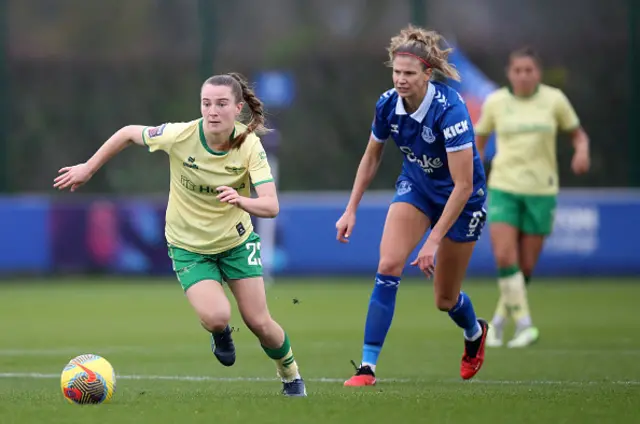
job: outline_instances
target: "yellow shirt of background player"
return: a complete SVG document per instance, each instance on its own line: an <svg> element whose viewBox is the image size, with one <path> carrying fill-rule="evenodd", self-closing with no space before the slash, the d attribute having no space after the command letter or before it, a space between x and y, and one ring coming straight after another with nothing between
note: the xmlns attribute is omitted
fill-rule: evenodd
<svg viewBox="0 0 640 424"><path fill-rule="evenodd" d="M242 196L250 197L250 184L259 185L273 180L265 152L259 138L254 134L250 134L239 148L224 152L215 152L206 143L202 126L202 119L181 123L169 123L156 127L146 127L143 132L143 138L150 151L164 150L170 158L170 189L166 217L165 235L168 243L193 252L205 254L213 254L226 251L239 245L247 239L253 230L250 215L234 205L220 202L217 198L216 187L223 186L233 187ZM246 125L236 122L233 137L246 130Z"/></svg>
<svg viewBox="0 0 640 424"><path fill-rule="evenodd" d="M567 97L558 89L541 84L535 94L524 99L513 95L508 88L502 88L488 96L484 103L479 121L474 126L475 132L479 135L489 136L492 132L496 131L496 154L493 160L488 183L489 187L518 194L539 195L556 195L559 190L559 182L557 167L556 142L557 130L570 131L580 126L579 120Z"/></svg>

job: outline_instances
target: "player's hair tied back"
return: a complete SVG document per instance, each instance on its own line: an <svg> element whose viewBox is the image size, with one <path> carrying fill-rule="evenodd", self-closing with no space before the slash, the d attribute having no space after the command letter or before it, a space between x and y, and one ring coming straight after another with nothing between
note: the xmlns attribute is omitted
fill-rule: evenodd
<svg viewBox="0 0 640 424"><path fill-rule="evenodd" d="M424 70L430 68L453 80L460 81L460 76L454 65L448 62L449 55L453 50L452 48L440 45L447 43L442 35L435 31L426 29L410 24L401 30L396 36L392 37L387 50L389 54L389 61L387 65L392 66L393 59L398 55L403 54L416 57L422 64Z"/></svg>

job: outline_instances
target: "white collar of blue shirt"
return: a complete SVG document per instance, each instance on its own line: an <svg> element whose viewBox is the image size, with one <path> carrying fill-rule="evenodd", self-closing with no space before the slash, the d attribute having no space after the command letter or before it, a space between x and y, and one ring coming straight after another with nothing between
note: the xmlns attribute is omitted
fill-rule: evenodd
<svg viewBox="0 0 640 424"><path fill-rule="evenodd" d="M430 107L435 94L435 86L429 82L427 91L425 96L421 104L417 110L409 116L417 122L422 122L424 119ZM399 95L398 97L395 111L396 115L406 115L407 113L403 103L402 99Z"/></svg>

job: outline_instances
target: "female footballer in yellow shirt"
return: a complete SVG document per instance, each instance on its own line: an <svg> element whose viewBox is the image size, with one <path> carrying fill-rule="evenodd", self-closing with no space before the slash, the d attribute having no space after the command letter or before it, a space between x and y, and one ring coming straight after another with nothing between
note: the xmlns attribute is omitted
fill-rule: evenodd
<svg viewBox="0 0 640 424"><path fill-rule="evenodd" d="M556 151L557 129L570 133L575 151L571 165L573 172L578 175L587 172L590 166L589 141L570 102L561 90L542 84L540 62L535 52L525 47L510 54L507 75L511 86L502 88L488 96L483 106L479 120L475 125L476 143L481 154L491 133L496 132L496 154L492 161L491 171L488 180L488 216L493 251L499 273L500 298L487 337L487 345L495 347L503 345L503 329L506 318L511 317L516 321L516 332L507 347L524 347L536 342L540 331L532 324L525 285L531 278L545 239L552 231L559 184Z"/></svg>
<svg viewBox="0 0 640 424"><path fill-rule="evenodd" d="M264 130L263 104L238 74L225 74L209 78L201 88L201 118L188 122L168 123L155 127L132 125L120 129L85 163L61 169L53 187L74 191L89 180L108 160L133 143L148 147L151 152L161 150L168 154L170 161L170 189L166 217L165 235L174 270L186 296L206 330L210 332L212 349L217 359L226 367L235 364L236 355L229 325L231 308L221 283L227 281L236 301L244 322L257 337L266 354L275 361L278 373L283 383L283 394L289 396L306 396L306 390L291 349L289 339L282 327L272 319L267 306L260 255L260 238L253 230L250 215L261 217L275 217L279 211L278 198L265 151L255 133ZM248 126L236 121L245 104L249 107L252 118ZM251 198L250 185L254 185L258 198Z"/></svg>

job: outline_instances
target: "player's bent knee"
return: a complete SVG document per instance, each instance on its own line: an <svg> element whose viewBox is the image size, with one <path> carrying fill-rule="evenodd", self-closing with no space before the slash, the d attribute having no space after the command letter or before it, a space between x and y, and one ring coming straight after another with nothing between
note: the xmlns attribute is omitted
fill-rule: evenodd
<svg viewBox="0 0 640 424"><path fill-rule="evenodd" d="M260 314L260 315L249 317L244 316L244 321L245 323L252 333L258 336L263 336L268 334L270 330L273 325L273 320L269 314Z"/></svg>
<svg viewBox="0 0 640 424"><path fill-rule="evenodd" d="M499 268L506 268L514 265L517 263L517 259L516 252L510 249L497 248L494 253L496 263Z"/></svg>
<svg viewBox="0 0 640 424"><path fill-rule="evenodd" d="M439 310L443 312L447 312L454 308L458 300L458 296L452 297L444 296L440 295L442 296L437 296L435 299L436 306Z"/></svg>
<svg viewBox="0 0 640 424"><path fill-rule="evenodd" d="M230 318L230 314L224 313L209 312L205 313L199 313L201 323L203 327L207 330L211 332L215 332L222 331L228 325Z"/></svg>
<svg viewBox="0 0 640 424"><path fill-rule="evenodd" d="M377 273L384 275L400 276L403 270L405 261L399 260L398 258L388 257L382 256L379 262Z"/></svg>

